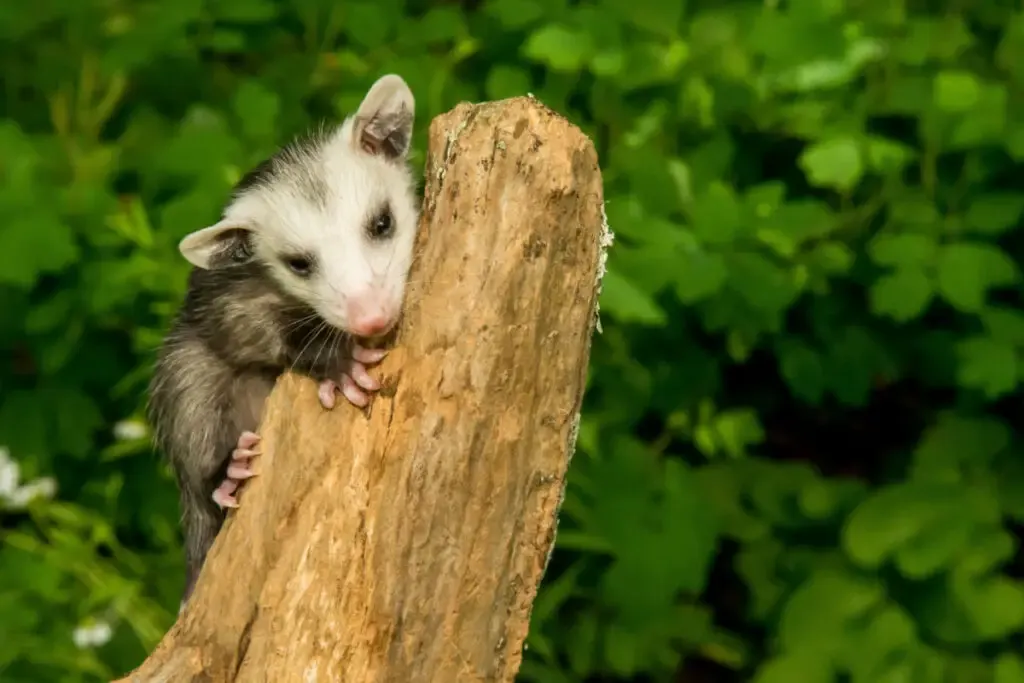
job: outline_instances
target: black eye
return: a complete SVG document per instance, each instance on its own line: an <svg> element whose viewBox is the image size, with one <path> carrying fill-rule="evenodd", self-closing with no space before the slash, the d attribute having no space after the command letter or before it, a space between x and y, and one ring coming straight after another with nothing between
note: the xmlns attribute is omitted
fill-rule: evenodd
<svg viewBox="0 0 1024 683"><path fill-rule="evenodd" d="M388 237L393 231L393 219L389 210L385 209L372 220L368 226L368 232L371 237L375 239L382 239Z"/></svg>
<svg viewBox="0 0 1024 683"><path fill-rule="evenodd" d="M293 272L301 277L307 277L312 272L312 261L308 257L300 256L292 256L284 258L285 265Z"/></svg>

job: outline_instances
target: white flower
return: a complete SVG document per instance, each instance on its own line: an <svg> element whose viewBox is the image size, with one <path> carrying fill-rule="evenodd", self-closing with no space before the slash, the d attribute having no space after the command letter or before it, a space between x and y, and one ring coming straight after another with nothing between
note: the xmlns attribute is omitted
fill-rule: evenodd
<svg viewBox="0 0 1024 683"><path fill-rule="evenodd" d="M40 497L50 499L56 494L56 481L51 477L43 477L17 488L17 489L7 496L10 503L16 507L22 507L26 506L33 500Z"/></svg>
<svg viewBox="0 0 1024 683"><path fill-rule="evenodd" d="M18 463L11 459L9 451L6 447L0 447L0 499L7 498L17 490L20 471Z"/></svg>
<svg viewBox="0 0 1024 683"><path fill-rule="evenodd" d="M19 464L11 458L9 450L5 447L0 446L0 503L6 503L8 507L21 508L26 506L33 500L40 497L45 498L51 498L55 495L57 486L54 477L43 477L23 485L19 485L21 474Z"/></svg>
<svg viewBox="0 0 1024 683"><path fill-rule="evenodd" d="M82 649L101 646L107 643L112 636L112 629L109 623L101 620L91 620L85 624L78 626L73 632L72 637L75 644L78 648Z"/></svg>
<svg viewBox="0 0 1024 683"><path fill-rule="evenodd" d="M115 424L113 432L116 438L123 441L140 439L146 437L148 430L146 424L139 420L131 419L123 420Z"/></svg>

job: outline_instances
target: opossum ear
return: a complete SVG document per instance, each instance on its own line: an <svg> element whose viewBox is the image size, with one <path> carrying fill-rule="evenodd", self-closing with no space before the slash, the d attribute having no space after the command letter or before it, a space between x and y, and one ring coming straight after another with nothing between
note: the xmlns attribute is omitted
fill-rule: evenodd
<svg viewBox="0 0 1024 683"><path fill-rule="evenodd" d="M390 74L381 77L371 86L354 117L352 132L352 144L358 149L393 160L406 157L410 147L414 117L415 102L412 92L404 80L398 75Z"/></svg>
<svg viewBox="0 0 1024 683"><path fill-rule="evenodd" d="M179 251L191 264L204 269L213 269L247 262L251 257L250 231L248 227L233 220L224 219L213 225L196 231L184 237L179 243Z"/></svg>

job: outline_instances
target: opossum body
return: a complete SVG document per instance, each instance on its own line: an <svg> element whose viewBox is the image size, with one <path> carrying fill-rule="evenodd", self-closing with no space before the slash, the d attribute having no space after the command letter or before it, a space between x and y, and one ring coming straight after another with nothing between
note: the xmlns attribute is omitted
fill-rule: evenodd
<svg viewBox="0 0 1024 683"><path fill-rule="evenodd" d="M157 446L171 462L179 486L187 568L184 603L190 596L206 556L225 518L224 508L237 506L236 492L251 475L250 460L259 454L258 425L266 399L278 375L290 368L320 380L319 399L324 408L333 409L338 388L350 403L362 407L379 385L366 370L386 353L360 345L359 339L380 337L392 329L399 318L418 220L414 178L407 164L414 114L414 98L402 78L388 74L372 85L356 113L332 132L319 134L287 146L241 181L220 222L187 235L178 246L193 266L185 299L160 351L149 390L148 413Z"/></svg>

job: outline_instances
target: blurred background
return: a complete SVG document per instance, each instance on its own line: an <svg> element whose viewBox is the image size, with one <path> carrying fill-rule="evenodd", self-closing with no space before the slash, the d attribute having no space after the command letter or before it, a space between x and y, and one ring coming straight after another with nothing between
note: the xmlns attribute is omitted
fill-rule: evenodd
<svg viewBox="0 0 1024 683"><path fill-rule="evenodd" d="M764 0L464 0L4 0L0 8L0 674L2 683L101 682L135 667L174 620L184 577L175 484L151 448L141 408L155 349L184 290L187 265L175 248L182 235L214 221L239 176L308 125L352 112L370 84L384 72L401 73L418 97L415 165L423 168L426 125L457 103L532 93L591 134L601 155L610 225L615 231L581 430L553 559L534 610L522 682L1024 683L1024 459L1021 448L1024 319L1021 278L1024 138L1024 9L1006 0Z"/></svg>

